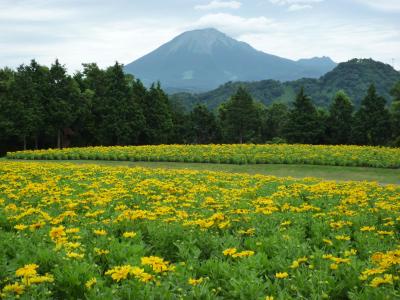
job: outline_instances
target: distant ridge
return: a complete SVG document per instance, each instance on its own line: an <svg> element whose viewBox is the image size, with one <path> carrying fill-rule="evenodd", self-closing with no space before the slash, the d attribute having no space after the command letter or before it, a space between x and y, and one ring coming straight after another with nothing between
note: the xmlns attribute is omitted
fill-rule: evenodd
<svg viewBox="0 0 400 300"><path fill-rule="evenodd" d="M211 90L228 81L252 81L268 79L283 81L296 80L304 77L317 78L334 68L337 64L328 57L305 59L295 61L258 51L246 43L238 41L213 28L209 28L185 32L148 54L125 66L125 71L142 80L146 86L159 80L163 87L170 91L180 91L185 90L193 92Z"/></svg>
<svg viewBox="0 0 400 300"><path fill-rule="evenodd" d="M293 101L296 94L303 85L305 92L311 97L315 104L321 107L327 107L330 103L335 93L339 90L344 90L351 98L354 104L358 107L365 96L368 88L371 83L375 84L378 93L386 99L390 104L391 100L390 90L396 82L400 81L400 72L395 70L392 66L369 59L352 59L347 62L341 63L334 69L318 79L301 79L282 83L275 80L268 80L249 82L228 82L211 91L197 94L179 93L172 95L172 99L179 102L184 106L189 109L197 103L202 103L212 109L216 108L234 94L239 86L244 86L252 95L257 100L267 105L276 102L281 102L288 103Z"/></svg>

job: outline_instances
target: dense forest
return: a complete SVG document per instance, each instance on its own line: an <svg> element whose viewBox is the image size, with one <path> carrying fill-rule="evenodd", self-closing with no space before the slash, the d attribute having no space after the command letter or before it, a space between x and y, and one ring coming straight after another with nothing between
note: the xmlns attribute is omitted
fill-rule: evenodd
<svg viewBox="0 0 400 300"><path fill-rule="evenodd" d="M239 85L233 95L212 111L205 104L197 104L189 113L180 103L167 95L158 83L146 88L138 79L124 73L122 64L117 64L101 70L96 64L84 64L82 71L71 76L58 60L48 68L32 60L29 65L22 65L16 70L5 68L0 70L0 148L2 152L13 150L96 145L131 145L177 143L253 143L280 142L322 144L400 145L400 81L391 88L391 106L388 100L380 95L374 85L370 84L359 105L355 106L345 91L336 90L328 107L321 108L306 94L307 90L299 86L290 103L274 103L267 106L253 98L246 88Z"/></svg>

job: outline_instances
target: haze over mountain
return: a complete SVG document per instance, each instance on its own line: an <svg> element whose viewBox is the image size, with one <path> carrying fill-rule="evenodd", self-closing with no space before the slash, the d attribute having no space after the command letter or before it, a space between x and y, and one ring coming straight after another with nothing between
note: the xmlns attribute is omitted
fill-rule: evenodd
<svg viewBox="0 0 400 300"><path fill-rule="evenodd" d="M125 71L142 80L146 86L159 80L166 90L204 91L213 89L229 81L254 81L268 79L287 81L303 78L317 78L333 69L337 65L328 57L317 57L309 59L303 59L296 61L258 51L246 43L238 41L213 28L185 32L152 52L127 65Z"/></svg>
<svg viewBox="0 0 400 300"><path fill-rule="evenodd" d="M347 62L341 63L331 71L322 76L318 79L306 78L293 81L281 82L274 80L266 80L250 82L228 82L211 91L197 94L183 93L177 93L171 96L172 101L179 103L189 110L198 103L203 104L212 109L216 109L222 103L228 100L237 90L241 86L245 87L256 100L268 105L274 102L278 102L289 103L293 102L300 88L304 87L306 94L310 96L315 104L320 107L327 107L331 103L332 99L337 91L342 90L348 94L357 108L365 96L371 83L375 85L378 93L382 96L390 103L392 99L390 92L396 82L400 81L400 72L395 70L392 66L370 59L353 59Z"/></svg>

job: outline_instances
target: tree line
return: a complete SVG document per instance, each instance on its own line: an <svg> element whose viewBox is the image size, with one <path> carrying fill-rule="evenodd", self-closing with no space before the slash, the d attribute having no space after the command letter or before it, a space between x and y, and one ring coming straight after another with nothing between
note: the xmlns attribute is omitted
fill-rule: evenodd
<svg viewBox="0 0 400 300"><path fill-rule="evenodd" d="M238 88L237 92L215 111L210 111L206 106L198 104L188 113L179 103L171 101L158 82L147 89L138 79L124 73L122 65L117 63L105 69L101 69L95 64L83 64L83 70L73 75L69 75L65 67L56 60L50 67L42 66L33 59L29 65L22 65L15 70L7 68L0 69L0 148L2 152L11 150L100 145L133 145L179 143L254 143L277 142L325 144L400 145L400 82L392 89L393 101L391 107L387 107L386 100L378 95L373 84L356 112L351 100L344 92L339 91L334 98L328 110L317 108L302 87L293 103L275 103L267 107L253 99L251 95L243 88Z"/></svg>

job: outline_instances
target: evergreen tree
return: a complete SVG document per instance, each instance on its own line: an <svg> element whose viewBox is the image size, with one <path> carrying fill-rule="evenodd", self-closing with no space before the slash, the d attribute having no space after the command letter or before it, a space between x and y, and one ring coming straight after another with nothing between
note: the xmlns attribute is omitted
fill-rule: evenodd
<svg viewBox="0 0 400 300"><path fill-rule="evenodd" d="M11 97L12 87L14 80L15 72L7 68L3 68L5 69L0 69L0 133L1 131L0 140L0 152L6 151L6 146L10 138L16 136L15 127L12 120L11 115L14 108L14 104Z"/></svg>
<svg viewBox="0 0 400 300"><path fill-rule="evenodd" d="M352 142L351 138L351 134L353 123L353 113L354 107L350 99L344 91L339 91L335 96L329 110L329 116L327 122L327 139L330 144L349 144Z"/></svg>
<svg viewBox="0 0 400 300"><path fill-rule="evenodd" d="M354 136L355 140L358 144L369 145L386 145L391 135L391 131L390 116L388 111L385 107L386 101L382 96L377 95L375 87L372 83L369 88L366 96L361 103L361 107L357 112L355 116Z"/></svg>
<svg viewBox="0 0 400 300"><path fill-rule="evenodd" d="M288 118L289 110L286 104L280 103L274 103L268 107L265 114L265 119L263 123L264 124L263 129L263 140L266 141L271 140L274 138L284 138L284 131Z"/></svg>
<svg viewBox="0 0 400 300"><path fill-rule="evenodd" d="M192 111L190 115L191 125L191 129L192 127L191 133L192 139L195 144L208 144L216 141L218 137L218 128L215 116L212 112L208 110L206 106L202 105L197 105Z"/></svg>
<svg viewBox="0 0 400 300"><path fill-rule="evenodd" d="M323 125L320 119L320 115L311 100L304 92L304 88L301 88L298 94L294 103L293 102L293 107L290 111L288 121L286 125L285 132L285 136L289 142L294 143L312 144L316 144L320 142L322 136L324 131Z"/></svg>
<svg viewBox="0 0 400 300"><path fill-rule="evenodd" d="M161 88L159 83L152 85L142 100L141 105L142 106L145 119L145 123L144 132L141 139L141 143L146 144L164 144L169 142L173 133L173 123L169 101L167 96Z"/></svg>
<svg viewBox="0 0 400 300"><path fill-rule="evenodd" d="M171 109L171 114L173 125L173 132L170 138L169 142L175 144L185 144L190 143L191 129L190 119L190 115L186 112L184 107L181 102L179 102L174 99L169 98L170 105Z"/></svg>
<svg viewBox="0 0 400 300"><path fill-rule="evenodd" d="M48 79L49 73L47 68L39 65L36 61L32 60L30 65L22 65L17 69L12 86L11 87L12 91L10 99L12 102L10 107L5 111L13 124L13 131L15 135L23 144L23 149L27 148L28 139L33 139L35 144L35 148L38 148L38 143L39 135L45 125L45 120L43 104L48 97Z"/></svg>
<svg viewBox="0 0 400 300"><path fill-rule="evenodd" d="M393 134L393 144L396 146L400 146L400 81L396 83L396 85L392 88L391 93L392 97L393 95L393 101L391 107L391 118Z"/></svg>
<svg viewBox="0 0 400 300"><path fill-rule="evenodd" d="M77 83L72 77L68 75L65 66L61 65L57 59L50 69L49 80L49 95L45 104L48 122L48 130L50 135L56 135L57 139L57 148L61 148L68 143L67 136L66 136L77 116L76 112L79 105L79 100L81 99L79 87Z"/></svg>
<svg viewBox="0 0 400 300"><path fill-rule="evenodd" d="M241 143L250 141L259 138L261 123L260 113L251 95L243 88L239 87L236 93L232 96L230 100L220 107L219 114L225 137L228 142L237 142Z"/></svg>
<svg viewBox="0 0 400 300"><path fill-rule="evenodd" d="M122 65L116 63L113 67L109 67L106 71L107 97L106 102L108 106L108 111L104 126L109 133L112 132L110 142L112 144L120 145L131 144L137 144L139 136L144 124L144 116L138 102L139 100L134 93L134 87L135 81L133 77L124 74Z"/></svg>

